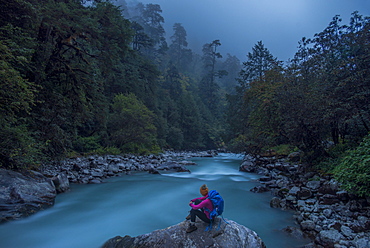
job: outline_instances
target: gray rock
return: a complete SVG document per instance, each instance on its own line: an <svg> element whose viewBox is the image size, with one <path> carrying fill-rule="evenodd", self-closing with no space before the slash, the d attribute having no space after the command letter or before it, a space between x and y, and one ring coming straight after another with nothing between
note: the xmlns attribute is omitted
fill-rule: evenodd
<svg viewBox="0 0 370 248"><path fill-rule="evenodd" d="M102 183L102 181L98 179L93 179L88 182L91 184L98 184Z"/></svg>
<svg viewBox="0 0 370 248"><path fill-rule="evenodd" d="M70 190L70 186L68 178L66 174L65 173L61 173L56 176L52 178L52 180L54 184L55 188L57 192L58 193L62 193L67 191Z"/></svg>
<svg viewBox="0 0 370 248"><path fill-rule="evenodd" d="M187 166L192 165L196 165L196 163L191 161L185 160L181 161L180 160L179 164Z"/></svg>
<svg viewBox="0 0 370 248"><path fill-rule="evenodd" d="M293 162L297 162L300 161L301 157L299 156L301 155L300 152L293 152L288 155L288 159Z"/></svg>
<svg viewBox="0 0 370 248"><path fill-rule="evenodd" d="M254 188L250 189L251 192L258 193L263 193L269 191L269 189L267 187L263 186L255 186Z"/></svg>
<svg viewBox="0 0 370 248"><path fill-rule="evenodd" d="M291 201L296 201L297 200L296 196L292 195L288 195L287 197L286 195L286 200Z"/></svg>
<svg viewBox="0 0 370 248"><path fill-rule="evenodd" d="M108 169L110 171L114 173L119 173L120 171L119 165L117 164L109 164Z"/></svg>
<svg viewBox="0 0 370 248"><path fill-rule="evenodd" d="M281 199L277 197L273 197L270 202L270 207L275 208L280 208L281 206Z"/></svg>
<svg viewBox="0 0 370 248"><path fill-rule="evenodd" d="M340 241L340 240L344 239L343 235L339 233L339 231L332 229L330 230L324 230L319 233L316 239L316 242L321 245L325 247L334 247L334 244L338 244Z"/></svg>
<svg viewBox="0 0 370 248"><path fill-rule="evenodd" d="M319 193L323 194L327 194L336 195L336 194L339 190L338 189L338 182L334 181L335 180L331 180L326 182L318 189Z"/></svg>
<svg viewBox="0 0 370 248"><path fill-rule="evenodd" d="M190 174L190 170L188 169L183 165L173 161L169 162L167 162L162 164L155 169L160 170L168 170L178 172L189 172Z"/></svg>
<svg viewBox="0 0 370 248"><path fill-rule="evenodd" d="M297 239L304 239L305 237L305 235L300 228L296 227L288 226L285 228L283 228L283 231L287 233L291 236Z"/></svg>
<svg viewBox="0 0 370 248"><path fill-rule="evenodd" d="M0 179L1 183L0 198L0 210L1 208L0 217L0 222L2 222L28 216L39 210L44 209L53 205L56 195L56 190L52 181L39 173L35 172L27 172L25 175L18 172L2 169L0 169Z"/></svg>
<svg viewBox="0 0 370 248"><path fill-rule="evenodd" d="M326 218L330 218L333 212L331 209L325 209L323 210L323 214Z"/></svg>
<svg viewBox="0 0 370 248"><path fill-rule="evenodd" d="M289 194L294 195L298 195L296 194L300 191L300 187L297 187L296 186L292 187L289 191Z"/></svg>
<svg viewBox="0 0 370 248"><path fill-rule="evenodd" d="M255 172L256 170L256 166L255 161L251 160L246 160L240 165L239 170L239 171L248 172Z"/></svg>
<svg viewBox="0 0 370 248"><path fill-rule="evenodd" d="M117 236L107 241L103 246L103 248L157 248L170 247L193 248L216 247L225 247L266 248L260 237L253 231L242 225L230 220L228 224L219 219L216 221L222 221L221 228L217 230L218 223L214 223L214 228L210 231L204 231L208 224L202 223L196 223L198 230L191 233L185 233L189 222L185 221L173 226L146 234L140 235L136 237L124 236L126 237Z"/></svg>
<svg viewBox="0 0 370 248"><path fill-rule="evenodd" d="M319 181L308 181L306 185L307 187L313 190L315 190L319 189L319 188L321 184L321 182Z"/></svg>
<svg viewBox="0 0 370 248"><path fill-rule="evenodd" d="M312 196L312 192L307 188L302 188L301 190L297 192L297 197L302 200L304 200L308 199Z"/></svg>
<svg viewBox="0 0 370 248"><path fill-rule="evenodd" d="M366 248L370 247L370 238L359 238L361 239L357 239L355 242L355 247L358 248Z"/></svg>
<svg viewBox="0 0 370 248"><path fill-rule="evenodd" d="M339 200L344 201L348 201L349 199L349 195L347 191L341 190L342 191L338 191L336 194Z"/></svg>
<svg viewBox="0 0 370 248"><path fill-rule="evenodd" d="M308 230L308 231L316 229L315 228L315 222L314 222L310 220L305 220L307 221L303 221L300 223L302 230Z"/></svg>
<svg viewBox="0 0 370 248"><path fill-rule="evenodd" d="M350 228L347 226L341 226L341 233L346 237L352 238L351 237L353 236L353 232L352 232L351 228Z"/></svg>
<svg viewBox="0 0 370 248"><path fill-rule="evenodd" d="M358 216L357 219L360 224L361 225L367 228L368 230L370 227L370 222L369 218L368 218L364 216Z"/></svg>

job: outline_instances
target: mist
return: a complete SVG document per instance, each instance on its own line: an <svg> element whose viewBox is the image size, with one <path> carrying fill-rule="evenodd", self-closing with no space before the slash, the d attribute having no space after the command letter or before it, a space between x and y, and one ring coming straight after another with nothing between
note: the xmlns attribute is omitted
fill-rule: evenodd
<svg viewBox="0 0 370 248"><path fill-rule="evenodd" d="M255 44L261 40L274 56L283 61L292 58L297 50L298 43L303 37L312 38L315 34L325 29L335 15L341 15L343 25L349 23L351 14L357 10L361 15L366 16L370 15L370 1L364 0L298 0L283 0L279 1L273 0L188 0L184 1L174 0L148 0L134 1L126 0L129 5L136 2L159 4L162 10L162 15L165 20L164 26L168 39L173 33L172 28L174 23L181 23L187 32L188 47L197 53L201 54L201 46L219 38L221 45L219 50L225 58L227 53L237 56L241 61L245 61L247 55Z"/></svg>

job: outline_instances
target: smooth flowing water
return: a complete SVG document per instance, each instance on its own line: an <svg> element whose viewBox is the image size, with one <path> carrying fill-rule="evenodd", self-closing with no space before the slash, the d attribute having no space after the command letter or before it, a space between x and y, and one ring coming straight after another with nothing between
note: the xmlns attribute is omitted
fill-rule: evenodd
<svg viewBox="0 0 370 248"><path fill-rule="evenodd" d="M197 165L188 167L192 173L171 173L156 175L141 172L109 179L104 184L82 185L72 185L72 191L57 196L55 206L23 219L0 225L0 248L73 248L100 247L107 240L118 235L123 236L127 235L135 236L171 226L183 221L189 210L189 200L199 196L199 187L205 182L209 188L218 190L225 200L225 210L223 216L244 225L258 233L268 248L289 248L304 244L308 240L299 240L284 233L281 229L287 226L295 226L291 212L270 208L269 204L271 193L256 194L248 191L258 184L258 175L238 171L242 156L230 154L221 154L213 158L192 158ZM205 230L198 229L198 233Z"/></svg>

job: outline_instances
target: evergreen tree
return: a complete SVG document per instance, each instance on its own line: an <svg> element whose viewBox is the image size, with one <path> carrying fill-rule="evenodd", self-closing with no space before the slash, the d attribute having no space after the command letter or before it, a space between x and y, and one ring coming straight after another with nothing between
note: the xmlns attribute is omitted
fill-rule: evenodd
<svg viewBox="0 0 370 248"><path fill-rule="evenodd" d="M241 64L239 59L235 56L233 56L229 54L227 54L227 56L226 60L222 63L221 68L228 74L220 78L220 87L224 90L226 94L234 94L235 92L235 86L236 88L238 82L237 79L241 70Z"/></svg>
<svg viewBox="0 0 370 248"><path fill-rule="evenodd" d="M170 63L176 66L180 71L185 72L189 71L189 67L192 62L192 54L191 50L186 48L188 45L186 38L187 36L186 31L180 23L175 23L173 27L174 33L171 37L172 44L169 46L169 50L168 52L170 59Z"/></svg>
<svg viewBox="0 0 370 248"><path fill-rule="evenodd" d="M219 94L218 96L219 86L215 80L216 76L221 74L216 70L216 63L218 58L222 58L222 55L217 51L217 47L221 45L220 40L215 40L211 43L208 43L203 46L203 51L204 75L201 80L199 84L199 89L200 95L203 100L205 105L212 111L216 111L218 107L219 101Z"/></svg>

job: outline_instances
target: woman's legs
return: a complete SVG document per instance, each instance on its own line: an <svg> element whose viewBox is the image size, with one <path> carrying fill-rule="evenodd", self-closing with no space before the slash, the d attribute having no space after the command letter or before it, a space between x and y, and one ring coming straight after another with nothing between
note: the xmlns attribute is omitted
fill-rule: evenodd
<svg viewBox="0 0 370 248"><path fill-rule="evenodd" d="M210 219L208 219L206 215L203 211L199 210L194 210L193 208L190 212L191 218L191 222L194 223L196 219L197 216L203 221L207 223L210 223Z"/></svg>
<svg viewBox="0 0 370 248"><path fill-rule="evenodd" d="M201 200L197 199L194 203L195 205L199 205L197 204L201 203ZM189 212L189 214L186 218L186 220L190 220L191 219L191 215Z"/></svg>
<svg viewBox="0 0 370 248"><path fill-rule="evenodd" d="M210 219L208 219L205 213L201 210L200 209L198 210L191 209L190 212L190 219L191 221L188 228L187 228L186 232L189 233L194 231L198 229L197 228L195 225L195 221L197 216L203 221L207 223L209 223L211 222ZM195 203L195 205L197 205L201 202L200 200L196 200ZM187 219L189 218L188 216Z"/></svg>

